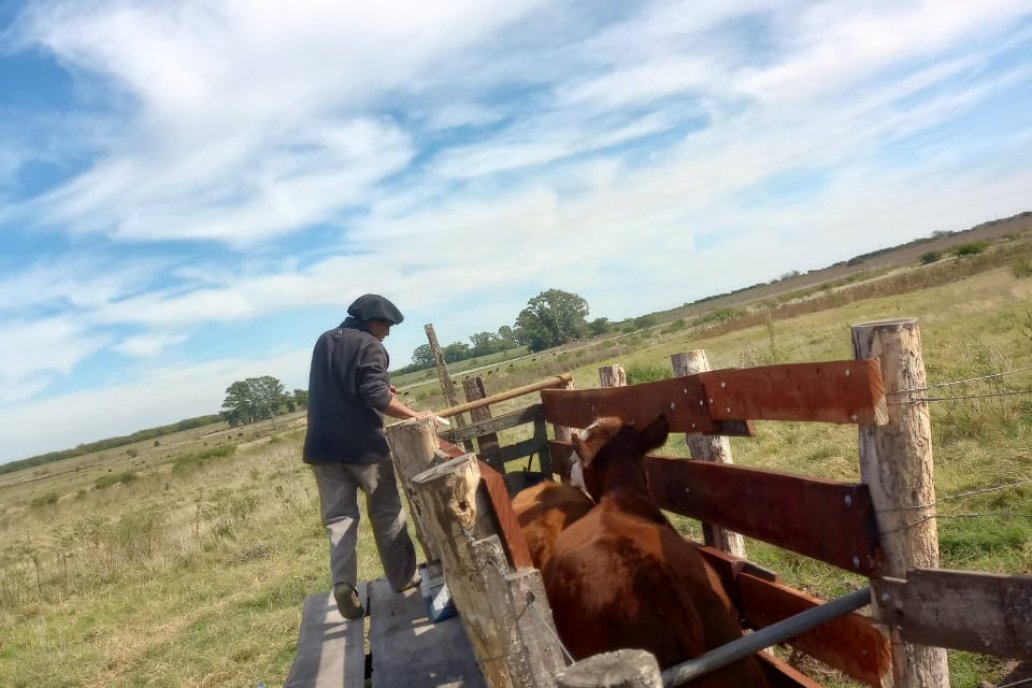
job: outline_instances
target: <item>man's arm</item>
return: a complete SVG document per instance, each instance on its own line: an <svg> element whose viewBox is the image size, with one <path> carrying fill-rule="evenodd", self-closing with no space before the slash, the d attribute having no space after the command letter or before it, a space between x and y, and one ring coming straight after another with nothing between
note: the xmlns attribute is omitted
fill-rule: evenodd
<svg viewBox="0 0 1032 688"><path fill-rule="evenodd" d="M428 411L417 411L412 409L402 402L393 392L387 406L383 410L384 414L392 417L404 419L413 418L423 418L432 416L432 412Z"/></svg>

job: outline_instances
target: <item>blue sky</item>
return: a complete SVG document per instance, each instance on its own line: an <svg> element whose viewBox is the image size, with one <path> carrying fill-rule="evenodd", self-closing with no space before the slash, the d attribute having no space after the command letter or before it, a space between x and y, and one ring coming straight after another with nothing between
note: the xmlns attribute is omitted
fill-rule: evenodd
<svg viewBox="0 0 1032 688"><path fill-rule="evenodd" d="M530 297L553 286L585 297L595 318L624 319L944 230L956 230L1032 208L1032 11L1025 0L894 2L544 2L540 0L363 3L184 0L175 3L41 0L27 4L0 2L0 462L218 410L229 383L253 375L274 374L290 388L306 386L309 349L320 332L339 323L350 300L367 291L389 295L407 316L386 342L395 365L407 363L430 321L444 344L511 323Z"/></svg>

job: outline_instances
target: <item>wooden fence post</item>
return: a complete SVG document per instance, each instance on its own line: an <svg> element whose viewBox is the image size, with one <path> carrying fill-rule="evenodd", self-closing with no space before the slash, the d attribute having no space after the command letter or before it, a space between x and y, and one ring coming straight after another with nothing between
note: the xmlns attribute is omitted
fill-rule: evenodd
<svg viewBox="0 0 1032 688"><path fill-rule="evenodd" d="M726 436L691 433L685 435L692 459L728 464L734 464L729 440ZM703 522L702 526L705 544L716 548L742 559L746 558L744 540L740 534L732 532L714 524ZM710 367L705 351L700 349L674 354L671 358L674 374L679 377L709 371Z"/></svg>
<svg viewBox="0 0 1032 688"><path fill-rule="evenodd" d="M627 386L627 378L626 373L622 365L618 364L614 364L609 366L604 366L599 369L600 381L600 386L606 388Z"/></svg>
<svg viewBox="0 0 1032 688"><path fill-rule="evenodd" d="M557 441L572 442L572 431L569 427L557 424L553 424L553 433L554 437ZM565 483L569 481L571 465L568 458L562 461L560 465L553 465L553 470L560 475L560 480ZM572 378L562 384L558 389L573 389L575 384Z"/></svg>
<svg viewBox="0 0 1032 688"><path fill-rule="evenodd" d="M851 329L856 359L876 358L880 361L888 406L888 425L860 425L859 432L861 479L869 488L876 512L881 544L885 558L885 575L903 579L910 568L938 568L939 560L929 409L926 402L917 400L926 395L926 378L917 319L913 317L854 325ZM895 688L941 688L950 686L946 649L913 645L902 641L898 631L891 631Z"/></svg>
<svg viewBox="0 0 1032 688"><path fill-rule="evenodd" d="M637 649L622 649L612 652L598 654L575 663L557 676L555 688L662 688L663 684L659 667L656 658L648 651Z"/></svg>
<svg viewBox="0 0 1032 688"><path fill-rule="evenodd" d="M488 397L482 378L478 376L471 378L467 377L463 381L464 393L467 403ZM477 452L482 455L492 449L498 449L499 442L497 433L491 433L477 438ZM492 415L489 407L485 406L470 411L471 421L475 423L490 419ZM504 465L491 465L504 474ZM467 450L472 450L467 444Z"/></svg>
<svg viewBox="0 0 1032 688"><path fill-rule="evenodd" d="M447 405L453 407L458 405L454 382L450 379L443 352L439 344L432 324L426 324L424 327L435 362L441 386ZM465 419L459 414L454 417L455 423L459 428L465 426ZM471 446L467 446L467 451L472 451Z"/></svg>
<svg viewBox="0 0 1032 688"><path fill-rule="evenodd" d="M477 462L473 454L466 454L427 470L413 478L413 485L428 514L429 534L440 550L447 584L488 685L492 688L542 688L553 685L555 675L565 664L552 624L550 611L539 572L534 569L512 572L501 541L495 531Z"/></svg>
<svg viewBox="0 0 1032 688"><path fill-rule="evenodd" d="M386 428L386 433L401 489L408 499L415 523L417 536L424 554L425 560L429 563L439 560L440 555L428 537L428 527L426 508L419 500L419 496L413 488L412 479L430 467L434 461L435 453L439 448L435 421L430 418L415 418L392 424Z"/></svg>

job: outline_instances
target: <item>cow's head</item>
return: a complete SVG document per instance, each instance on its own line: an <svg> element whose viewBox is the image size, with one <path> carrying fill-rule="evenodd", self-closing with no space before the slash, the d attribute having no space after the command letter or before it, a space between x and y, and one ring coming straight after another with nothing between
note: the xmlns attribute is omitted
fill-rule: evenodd
<svg viewBox="0 0 1032 688"><path fill-rule="evenodd" d="M646 453L665 444L669 433L669 425L665 414L660 414L639 432L634 425L626 423L620 417L601 417L581 433L574 433L572 438L575 449L575 460L571 470L571 482L589 494L594 500L598 501L606 484L606 477L612 468L631 465L641 471L641 461Z"/></svg>

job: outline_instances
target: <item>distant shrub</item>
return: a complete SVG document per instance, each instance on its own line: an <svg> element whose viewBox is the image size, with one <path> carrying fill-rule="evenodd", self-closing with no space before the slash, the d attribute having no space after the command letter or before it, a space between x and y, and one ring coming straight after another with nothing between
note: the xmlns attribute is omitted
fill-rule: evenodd
<svg viewBox="0 0 1032 688"><path fill-rule="evenodd" d="M173 463L172 470L177 471L182 470L199 465L211 459L225 457L232 455L236 449L236 445L222 445L177 457Z"/></svg>
<svg viewBox="0 0 1032 688"><path fill-rule="evenodd" d="M951 253L959 257L977 255L982 253L987 249L989 245L987 241L976 241L958 245L949 250Z"/></svg>
<svg viewBox="0 0 1032 688"><path fill-rule="evenodd" d="M860 264L864 262L864 258L859 256L850 259L846 263L847 266L855 266Z"/></svg>
<svg viewBox="0 0 1032 688"><path fill-rule="evenodd" d="M684 319L679 319L674 321L666 327L660 332L663 334L671 334L679 331L685 329L686 323Z"/></svg>
<svg viewBox="0 0 1032 688"><path fill-rule="evenodd" d="M1016 261L1011 265L1011 270L1014 277L1019 279L1023 278L1032 277L1032 258L1025 257Z"/></svg>
<svg viewBox="0 0 1032 688"><path fill-rule="evenodd" d="M56 503L59 498L58 494L54 492L49 492L49 493L33 498L30 503L30 508L39 508Z"/></svg>
<svg viewBox="0 0 1032 688"><path fill-rule="evenodd" d="M138 452L135 448L131 448L126 451L127 455L132 458L136 458L138 456Z"/></svg>
<svg viewBox="0 0 1032 688"><path fill-rule="evenodd" d="M97 479L94 484L95 489L105 489L116 484L127 484L137 479L137 475L134 472L128 471L117 475L106 475Z"/></svg>
<svg viewBox="0 0 1032 688"><path fill-rule="evenodd" d="M939 261L942 257L942 253L939 251L930 251L923 254L920 258L920 263L923 265L927 265Z"/></svg>
<svg viewBox="0 0 1032 688"><path fill-rule="evenodd" d="M673 372L671 367L658 364L642 364L640 365L633 365L626 368L627 380L628 384L637 384L667 379L673 377Z"/></svg>

